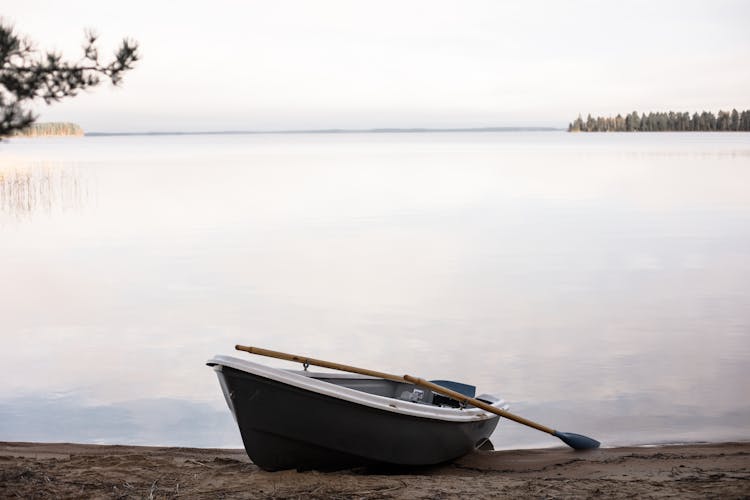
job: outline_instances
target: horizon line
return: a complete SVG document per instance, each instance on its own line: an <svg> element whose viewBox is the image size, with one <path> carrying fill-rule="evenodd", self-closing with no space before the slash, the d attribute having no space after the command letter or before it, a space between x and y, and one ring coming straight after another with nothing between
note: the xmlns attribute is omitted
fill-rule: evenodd
<svg viewBox="0 0 750 500"><path fill-rule="evenodd" d="M563 131L567 128L532 126L509 126L507 127L482 127L460 128L395 128L349 129L332 128L328 129L272 130L265 131L259 130L194 131L154 131L132 132L85 132L84 136L130 136L153 135L159 136L164 135L251 135L274 134L339 134L418 133L495 132L538 131L542 132Z"/></svg>

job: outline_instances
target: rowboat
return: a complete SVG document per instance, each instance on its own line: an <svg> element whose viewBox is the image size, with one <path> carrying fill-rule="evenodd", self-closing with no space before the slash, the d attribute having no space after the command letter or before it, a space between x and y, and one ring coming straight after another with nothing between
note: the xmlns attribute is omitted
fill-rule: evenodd
<svg viewBox="0 0 750 500"><path fill-rule="evenodd" d="M394 376L387 378L356 373L330 373L309 371L307 362L302 370L281 369L225 355L217 355L206 362L216 372L226 402L238 426L247 454L253 462L264 470L305 469L332 470L363 465L383 464L401 466L423 466L451 461L478 448L491 446L488 439L498 424L499 416L491 410L507 411L505 402L494 395L482 394L472 400L482 402L489 410L467 405L463 402ZM473 399L475 390L474 386L448 381L432 381L438 385Z"/></svg>

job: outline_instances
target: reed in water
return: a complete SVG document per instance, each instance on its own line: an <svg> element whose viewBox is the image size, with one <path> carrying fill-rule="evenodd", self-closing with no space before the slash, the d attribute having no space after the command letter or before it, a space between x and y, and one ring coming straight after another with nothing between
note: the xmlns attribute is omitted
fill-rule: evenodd
<svg viewBox="0 0 750 500"><path fill-rule="evenodd" d="M16 131L11 134L12 137L38 137L61 136L84 136L84 131L78 124L65 122L48 122L46 123L35 123L23 129Z"/></svg>

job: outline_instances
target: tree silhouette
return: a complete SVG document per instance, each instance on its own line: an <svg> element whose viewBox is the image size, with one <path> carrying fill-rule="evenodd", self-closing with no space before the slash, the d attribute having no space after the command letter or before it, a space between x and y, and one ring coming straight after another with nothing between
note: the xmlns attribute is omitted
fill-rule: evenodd
<svg viewBox="0 0 750 500"><path fill-rule="evenodd" d="M573 132L621 132L690 131L750 131L750 110L739 112L734 108L731 112L720 110L715 116L712 112L693 113L691 117L689 112L651 112L640 115L635 111L622 117L619 113L616 117L600 117L594 118L589 114L584 122L579 114L577 119L569 124L568 131Z"/></svg>
<svg viewBox="0 0 750 500"><path fill-rule="evenodd" d="M86 33L82 59L76 62L64 61L59 53L51 52L40 52L29 39L16 34L13 27L0 20L0 138L30 125L38 118L28 108L35 100L42 100L47 104L77 95L80 90L85 90L100 84L103 78L109 80L114 85L120 84L124 73L132 69L135 63L139 58L137 42L125 38L110 61L102 61L96 44L98 36L90 31Z"/></svg>

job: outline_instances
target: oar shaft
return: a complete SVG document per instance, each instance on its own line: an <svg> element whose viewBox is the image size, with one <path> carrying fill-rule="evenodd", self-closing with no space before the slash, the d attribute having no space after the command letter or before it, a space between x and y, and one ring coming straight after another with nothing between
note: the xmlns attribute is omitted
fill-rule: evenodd
<svg viewBox="0 0 750 500"><path fill-rule="evenodd" d="M253 354L276 358L311 365L370 376L400 382L406 382L428 388L434 392L442 394L464 403L484 410L557 437L575 449L590 449L599 447L599 442L585 436L569 433L562 433L555 430L470 397L425 380L407 375L401 376L322 360L260 348L240 345L236 345L235 349Z"/></svg>
<svg viewBox="0 0 750 500"><path fill-rule="evenodd" d="M375 377L402 382L406 381L429 389L470 405L504 417L522 424L553 435L555 430L485 403L476 399L464 395L428 381L408 375L401 376L317 359L250 346L236 345L235 349L250 353L295 362Z"/></svg>
<svg viewBox="0 0 750 500"><path fill-rule="evenodd" d="M428 381L408 375L404 375L403 379L416 385L428 388L433 391L447 396L470 405L498 415L549 434L555 435L555 430L488 404L474 398L468 397L462 394Z"/></svg>
<svg viewBox="0 0 750 500"><path fill-rule="evenodd" d="M264 356L311 365L354 373L380 378L401 382L404 382L404 378L400 376L352 366L321 360L297 355L250 346L236 345L234 349L258 355Z"/></svg>
<svg viewBox="0 0 750 500"><path fill-rule="evenodd" d="M409 375L400 376L337 363L288 353L255 347L239 345L233 347L238 350L269 357L337 370L391 380L398 382L407 382L427 388L433 391L470 405L530 427L554 435L555 430L496 407L454 391L420 378Z"/></svg>

